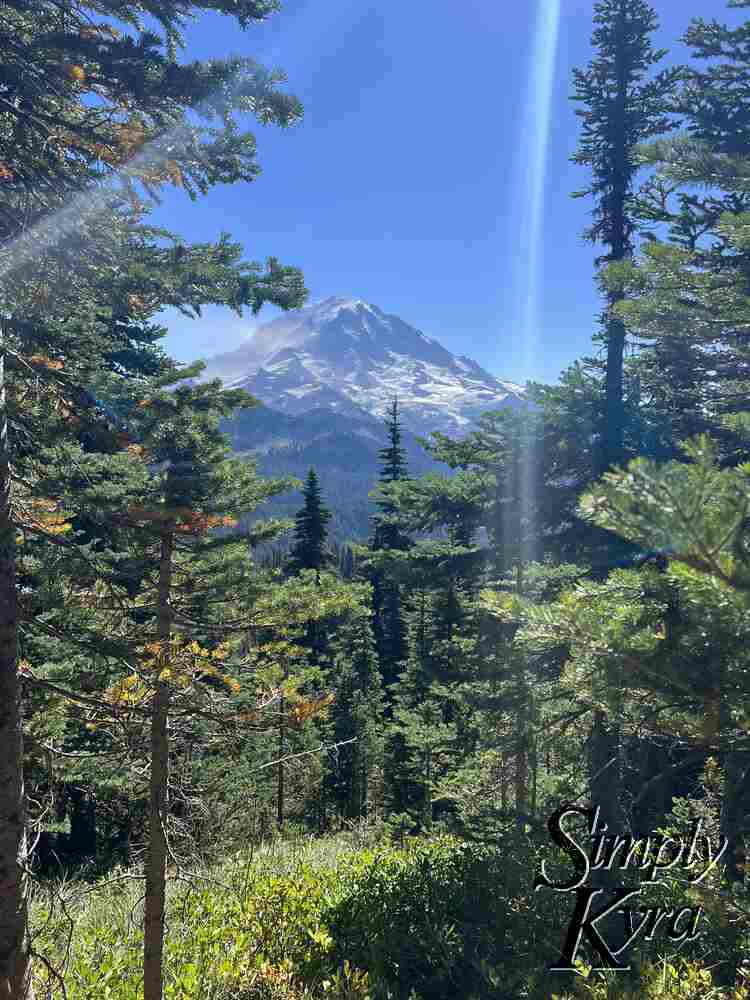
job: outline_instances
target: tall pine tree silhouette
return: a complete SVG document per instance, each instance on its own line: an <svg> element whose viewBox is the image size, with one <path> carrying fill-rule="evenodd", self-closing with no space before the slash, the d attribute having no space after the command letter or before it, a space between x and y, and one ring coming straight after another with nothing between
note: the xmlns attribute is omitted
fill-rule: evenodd
<svg viewBox="0 0 750 1000"><path fill-rule="evenodd" d="M408 478L408 473L406 453L402 445L403 436L398 409L398 400L394 397L386 421L388 444L378 452L382 465L378 482L385 485ZM374 518L374 528L371 546L374 551L389 549L407 550L410 546L410 541L401 528L395 506L386 493L376 497L377 513Z"/></svg>
<svg viewBox="0 0 750 1000"><path fill-rule="evenodd" d="M633 182L639 166L635 152L635 146L670 130L675 125L668 115L681 69L667 69L649 78L651 70L667 52L653 48L650 37L658 28L658 18L646 0L601 0L595 5L593 43L595 56L586 68L573 70L575 90L572 99L583 106L575 111L583 124L578 148L572 160L591 169L591 180L585 189L576 193L575 197L594 196L593 224L583 233L586 240L606 246L606 253L597 259L597 266L624 260L632 255L637 218L633 202ZM623 363L626 335L625 325L612 311L623 296L619 290L607 290L601 338L606 346L605 400L604 417L596 471L597 475L624 461L625 406L623 388Z"/></svg>
<svg viewBox="0 0 750 1000"><path fill-rule="evenodd" d="M645 0L599 0L595 6L592 44L596 55L585 69L574 69L574 100L582 106L575 112L582 121L581 137L573 162L590 167L591 181L577 196L594 196L593 224L584 233L585 238L607 249L595 262L601 267L632 258L638 219L633 197L633 185L638 166L635 147L675 127L669 115L681 69L673 68L652 75L652 69L667 53L653 48L651 37L658 27L657 15ZM625 295L618 287L603 283L606 299L599 338L605 345L604 412L593 473L597 476L626 460L625 434L626 410L623 386L623 369L627 327L614 311ZM602 809L602 818L614 833L622 828L622 747L618 720L597 709L588 742L591 798Z"/></svg>
<svg viewBox="0 0 750 1000"><path fill-rule="evenodd" d="M315 570L318 575L327 560L326 544L327 540L327 526L332 514L324 504L318 478L313 468L309 469L303 492L304 504L295 517L294 541L290 554L290 569L294 572L305 570Z"/></svg>
<svg viewBox="0 0 750 1000"><path fill-rule="evenodd" d="M396 682L408 656L407 628L403 611L402 593L398 583L387 575L382 569L375 566L371 578L373 589L373 627L383 683L386 688ZM376 512L370 546L374 553L391 549L406 551L412 544L403 529L396 506L385 489L375 492ZM388 445L378 453L382 463L379 481L381 486L386 487L390 484L408 478L406 454L402 444L403 436L400 423L397 398L393 399L386 422Z"/></svg>

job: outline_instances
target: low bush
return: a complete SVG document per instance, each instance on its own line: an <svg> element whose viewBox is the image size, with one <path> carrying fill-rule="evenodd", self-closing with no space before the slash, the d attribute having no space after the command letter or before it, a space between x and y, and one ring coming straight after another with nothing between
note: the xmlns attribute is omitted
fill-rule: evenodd
<svg viewBox="0 0 750 1000"><path fill-rule="evenodd" d="M507 958L522 951L529 929L524 906L519 906L520 873L500 851L445 838L429 842L419 842L406 850L376 852L360 856L347 873L345 892L327 911L324 921L334 942L334 953L341 961L345 957L370 973L377 996L407 999L415 995L424 1000L502 996L501 978L508 984Z"/></svg>
<svg viewBox="0 0 750 1000"><path fill-rule="evenodd" d="M742 989L721 989L701 965L668 957L650 967L651 953L638 956L645 966L638 983L592 973L563 982L544 971L555 958L570 916L569 893L532 893L535 852L528 838L513 834L498 850L443 837L404 846L354 851L342 839L276 846L271 850L222 864L188 887L175 879L168 903L165 961L165 1000L527 1000L656 1000L748 999ZM65 907L40 897L35 907L35 951L45 958L35 964L37 995L52 1000L141 1000L141 881L122 871L98 886L70 884L62 889Z"/></svg>

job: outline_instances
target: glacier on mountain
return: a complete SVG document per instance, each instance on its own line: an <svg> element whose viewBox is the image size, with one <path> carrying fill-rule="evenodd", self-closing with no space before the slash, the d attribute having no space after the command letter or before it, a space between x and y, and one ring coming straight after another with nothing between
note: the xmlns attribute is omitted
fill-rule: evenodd
<svg viewBox="0 0 750 1000"><path fill-rule="evenodd" d="M394 396L398 397L404 427L420 435L436 430L453 435L467 431L481 412L506 406L525 406L523 387L495 377L465 355L455 356L435 339L362 299L333 297L304 308L287 313L257 328L247 342L236 350L210 358L202 378L220 377L228 387L245 389L273 409L295 416L323 408L345 416L383 418Z"/></svg>

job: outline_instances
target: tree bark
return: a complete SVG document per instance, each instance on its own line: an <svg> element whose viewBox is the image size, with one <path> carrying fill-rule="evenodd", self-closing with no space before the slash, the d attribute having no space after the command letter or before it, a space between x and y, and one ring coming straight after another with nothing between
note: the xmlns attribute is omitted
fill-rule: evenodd
<svg viewBox="0 0 750 1000"><path fill-rule="evenodd" d="M529 694L525 672L526 665L523 656L518 655L515 664L516 696L518 700L518 705L516 721L515 760L514 782L515 786L515 806L517 817L528 814L529 742ZM516 593L522 597L524 592L524 578L523 565L520 555L520 515L518 536L519 542L519 557L515 567L516 575Z"/></svg>
<svg viewBox="0 0 750 1000"><path fill-rule="evenodd" d="M0 320L0 1000L29 1000L33 999L28 929L28 900L26 822L23 774L23 742L20 677L18 671L18 598L16 576L15 529L11 514L11 469L4 373L4 356L5 322Z"/></svg>
<svg viewBox="0 0 750 1000"><path fill-rule="evenodd" d="M632 170L627 142L627 116L628 88L631 81L631 69L628 62L629 57L625 43L626 31L626 13L623 5L618 18L619 28L617 33L616 66L617 85L611 124L614 144L609 200L610 226L609 237L610 251L609 260L617 262L625 259L630 253L626 207L629 185L629 176ZM624 458L625 408L623 389L623 371L626 330L625 324L612 315L612 310L623 298L622 293L608 295L607 348L605 383L605 413L599 467L597 471L599 475L622 463Z"/></svg>
<svg viewBox="0 0 750 1000"><path fill-rule="evenodd" d="M626 338L625 326L620 320L610 319L607 325L607 350L605 384L605 413L599 473L603 473L623 462L624 454L625 410L623 376L624 354ZM610 300L610 310L621 297Z"/></svg>
<svg viewBox="0 0 750 1000"><path fill-rule="evenodd" d="M285 765L283 760L285 751L285 720L284 716L285 708L285 700L282 694L279 700L278 757L277 788L277 827L280 832L283 829L284 821L285 781Z"/></svg>
<svg viewBox="0 0 750 1000"><path fill-rule="evenodd" d="M609 834L622 832L624 818L622 806L623 791L622 786L622 769L619 728L615 722L608 719L603 711L599 710L595 714L594 721L588 742L591 802L594 807L600 806L600 824L607 823Z"/></svg>
<svg viewBox="0 0 750 1000"><path fill-rule="evenodd" d="M167 840L166 836L167 794L169 770L168 720L170 704L170 682L157 679L152 705L149 834L149 840L146 869L144 933L144 1000L163 1000L163 961L166 885ZM170 600L172 579L173 529L169 525L162 534L159 570L157 623L159 640L161 644L160 663L165 667L169 656L172 622Z"/></svg>

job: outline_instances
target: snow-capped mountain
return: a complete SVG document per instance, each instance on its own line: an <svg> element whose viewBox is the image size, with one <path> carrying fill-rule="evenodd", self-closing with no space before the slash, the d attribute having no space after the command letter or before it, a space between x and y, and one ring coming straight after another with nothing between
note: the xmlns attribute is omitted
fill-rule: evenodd
<svg viewBox="0 0 750 1000"><path fill-rule="evenodd" d="M361 300L335 297L282 316L259 327L241 348L209 359L203 378L221 377L227 387L244 388L274 410L295 416L323 408L344 416L382 418L396 395L405 427L419 435L438 430L451 434L465 432L481 412L507 405L524 406L523 388L493 376L468 357L456 356L434 340L397 317Z"/></svg>

